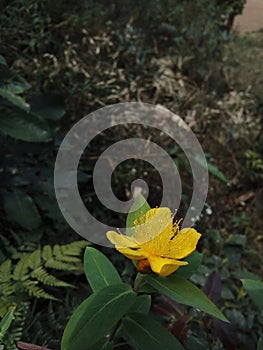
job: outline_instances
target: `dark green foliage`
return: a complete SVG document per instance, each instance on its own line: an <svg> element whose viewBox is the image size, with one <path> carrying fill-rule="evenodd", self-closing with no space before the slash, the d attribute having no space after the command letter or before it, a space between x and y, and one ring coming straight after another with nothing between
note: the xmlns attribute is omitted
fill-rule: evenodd
<svg viewBox="0 0 263 350"><path fill-rule="evenodd" d="M184 117L198 135L207 153L211 178L211 192L208 198L208 209L212 207L213 215L204 215L199 230L206 235L202 242L203 261L190 280L204 287L212 271L219 271L222 282L222 291L218 303L235 327L234 338L236 347L261 348L262 316L241 286L240 279L255 279L262 269L261 231L262 205L253 215L253 206L257 199L262 203L259 190L262 178L262 129L258 115L262 114L261 61L262 42L260 33L255 37L229 37L228 32L235 15L242 12L244 0L158 1L126 1L124 6L122 1L61 1L5 0L0 3L1 43L0 72L0 134L1 157L0 190L3 204L0 243L0 259L5 295L0 294L1 304L18 303L14 320L9 329L10 339L5 339L7 349L12 348L15 338L39 344L47 343L50 348L58 349L61 336L67 320L74 310L90 292L78 275L79 269L71 271L73 266L79 267L79 256L67 255L67 262L61 258L63 246L77 237L65 223L56 202L53 189L53 167L57 149L65 133L76 120L99 107L116 102L141 100L145 102L160 103ZM181 320L182 324L166 325L170 330L181 329L189 332L184 344L187 349L228 348L222 339L222 333L231 338L231 331L213 321L214 331L211 335L211 324L192 309L185 308L186 316L194 316L197 321L186 321L174 310L168 321ZM85 204L91 206L96 215L114 226L119 224L119 218L104 211L97 202L89 181L93 162L107 144L117 139L114 131L95 144L81 166L80 182ZM124 200L129 196L130 182L148 171L147 180L152 183L151 204L158 205L161 188L153 171L148 165L139 163L121 164L114 176L115 193ZM186 187L192 185L189 179L191 172L183 155L163 138L159 143L164 144L186 177ZM131 282L134 270L128 261L116 254L110 255L122 276ZM62 298L63 304L33 297L40 296ZM65 287L59 291L55 284L77 284L79 290ZM186 267L177 271L185 276L194 272ZM183 197L183 206L187 206L190 197L187 190ZM253 199L236 201L249 191ZM13 278L14 272L21 277L23 282ZM159 135L152 134L152 140L158 142ZM198 264L200 256L196 255L193 259ZM110 348L112 344L104 339L105 344ZM211 284L210 295L215 294ZM130 170L136 167L135 176ZM53 258L47 259L51 251ZM27 260L29 255L34 263ZM239 204L230 205L231 201Z"/></svg>

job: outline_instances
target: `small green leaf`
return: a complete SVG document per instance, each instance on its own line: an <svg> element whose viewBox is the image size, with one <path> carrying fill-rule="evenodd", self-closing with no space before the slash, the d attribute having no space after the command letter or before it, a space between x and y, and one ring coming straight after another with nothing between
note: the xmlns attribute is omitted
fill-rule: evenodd
<svg viewBox="0 0 263 350"><path fill-rule="evenodd" d="M181 266L174 274L174 275L179 276L186 278L188 278L192 276L198 268L200 266L202 259L202 254L196 251L192 254L183 260L186 261L189 263L189 264L185 266Z"/></svg>
<svg viewBox="0 0 263 350"><path fill-rule="evenodd" d="M5 134L19 140L30 142L48 142L52 140L52 136L49 127L45 121L41 119L37 116L27 113L22 110L16 110L6 106L0 106L0 111L1 115L0 122L0 131Z"/></svg>
<svg viewBox="0 0 263 350"><path fill-rule="evenodd" d="M4 86L0 87L0 96L1 96L10 102L14 105L26 111L27 113L29 110L29 104L21 97L13 93L6 87L2 87Z"/></svg>
<svg viewBox="0 0 263 350"><path fill-rule="evenodd" d="M23 192L18 191L14 192L7 192L4 197L4 208L7 214L11 220L19 224L23 227L29 230L35 229L39 227L41 223L41 219L37 209L31 197Z"/></svg>
<svg viewBox="0 0 263 350"><path fill-rule="evenodd" d="M130 230L128 229L134 227L134 223L137 219L139 221L142 216L144 215L151 209L145 198L144 199L143 195L139 194L136 198L127 216L126 223L126 233L127 235L131 235L133 234L133 230Z"/></svg>
<svg viewBox="0 0 263 350"><path fill-rule="evenodd" d="M174 275L170 275L172 276L166 278L160 277L145 276L144 279L159 292L163 294L168 296L179 303L180 303L194 307L203 311L223 321L228 322L226 318L217 307L202 291L189 281L181 277Z"/></svg>
<svg viewBox="0 0 263 350"><path fill-rule="evenodd" d="M208 171L213 175L219 180L226 184L228 183L228 181L224 174L214 165L208 162Z"/></svg>
<svg viewBox="0 0 263 350"><path fill-rule="evenodd" d="M91 247L87 247L85 251L84 258L84 268L87 279L93 291L96 292L110 285L118 284L123 283L117 271L113 265L108 258L96 249Z"/></svg>
<svg viewBox="0 0 263 350"><path fill-rule="evenodd" d="M195 157L195 159L197 163L205 168L207 168L210 173L215 176L218 180L222 181L222 182L227 184L228 182L228 181L224 174L214 165L209 162L204 162L204 160L198 157Z"/></svg>
<svg viewBox="0 0 263 350"><path fill-rule="evenodd" d="M0 64L7 65L7 63L5 59L1 54L0 56Z"/></svg>
<svg viewBox="0 0 263 350"><path fill-rule="evenodd" d="M249 279L241 279L244 289L245 289L250 297L258 307L262 310L263 308L263 297L262 299L263 293L263 282Z"/></svg>
<svg viewBox="0 0 263 350"><path fill-rule="evenodd" d="M14 319L14 313L15 307L14 307L10 309L0 322L0 341L2 340L5 335L6 331L7 331L11 324L13 319Z"/></svg>
<svg viewBox="0 0 263 350"><path fill-rule="evenodd" d="M24 92L29 89L30 89L31 86L30 85L24 78L20 77L15 77L15 79L13 79L7 83L3 83L5 84L1 85L1 88L6 90L13 94L20 94Z"/></svg>
<svg viewBox="0 0 263 350"><path fill-rule="evenodd" d="M184 349L180 342L169 332L159 323L153 319L148 315L147 316L140 313L133 313L126 316L123 320L123 329L126 335L135 346L140 349L163 350L182 350Z"/></svg>
<svg viewBox="0 0 263 350"><path fill-rule="evenodd" d="M128 311L136 299L136 295L129 285L123 283L121 284L107 287L93 294L80 305L76 310L69 321L64 331L62 342L62 350L86 350L90 348L109 333L112 328Z"/></svg>

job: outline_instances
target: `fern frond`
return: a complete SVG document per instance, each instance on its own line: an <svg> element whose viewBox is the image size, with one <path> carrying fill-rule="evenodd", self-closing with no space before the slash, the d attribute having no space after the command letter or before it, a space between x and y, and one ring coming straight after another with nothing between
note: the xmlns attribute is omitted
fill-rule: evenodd
<svg viewBox="0 0 263 350"><path fill-rule="evenodd" d="M77 269L77 267L72 264L61 261L54 259L49 259L45 264L46 267L55 269L59 270L68 271L73 271Z"/></svg>
<svg viewBox="0 0 263 350"><path fill-rule="evenodd" d="M14 293L15 289L15 284L11 283L4 283L2 284L1 285L1 294L6 296L11 295Z"/></svg>
<svg viewBox="0 0 263 350"><path fill-rule="evenodd" d="M61 246L61 250L64 255L77 256L79 257L81 254L84 248L88 246L90 244L86 241L82 240L83 241L79 241L73 242L69 244Z"/></svg>
<svg viewBox="0 0 263 350"><path fill-rule="evenodd" d="M53 257L53 254L51 246L47 245L43 247L42 258L46 261L47 261Z"/></svg>
<svg viewBox="0 0 263 350"><path fill-rule="evenodd" d="M8 311L11 307L15 307L16 305L16 304L12 297L11 298L7 296L2 296L0 299L0 317L3 317Z"/></svg>
<svg viewBox="0 0 263 350"><path fill-rule="evenodd" d="M50 294L46 292L41 288L38 285L38 281L26 280L28 281L25 281L18 286L18 290L22 292L27 292L28 295L33 297L59 301L60 300L56 298Z"/></svg>
<svg viewBox="0 0 263 350"><path fill-rule="evenodd" d="M70 284L59 279L48 273L41 267L40 267L35 270L31 273L32 278L36 278L39 282L41 282L45 285L56 287L72 287L74 286Z"/></svg>
<svg viewBox="0 0 263 350"><path fill-rule="evenodd" d="M12 268L11 261L12 260L7 260L1 264L0 267L0 281L1 283L8 282L11 280L12 275L11 266Z"/></svg>
<svg viewBox="0 0 263 350"><path fill-rule="evenodd" d="M45 264L46 267L60 270L69 271L73 271L78 269L78 265L82 263L82 259L81 255L83 248L88 245L88 241L77 241L66 245L58 246L60 245L54 245L53 249L49 246L44 246L43 251L42 258L46 261Z"/></svg>
<svg viewBox="0 0 263 350"><path fill-rule="evenodd" d="M36 250L32 253L29 255L30 267L33 269L37 269L40 265L41 267L41 251L42 250L38 249Z"/></svg>
<svg viewBox="0 0 263 350"><path fill-rule="evenodd" d="M14 270L13 277L13 279L19 281L23 281L27 279L30 266L30 260L31 254L27 254L22 257L17 264Z"/></svg>
<svg viewBox="0 0 263 350"><path fill-rule="evenodd" d="M58 278L49 272L49 268L68 272L79 271L82 261L83 248L88 245L88 241L78 241L69 244L60 246L56 245L52 247L48 245L29 253L22 253L22 256L18 255L19 260L14 267L13 260L5 260L0 266L0 315L6 310L6 305L9 306L15 304L24 300L27 295L39 298L43 298L53 300L59 300L45 291L45 286L58 287L74 287L74 286ZM5 302L5 306L3 305L3 301Z"/></svg>

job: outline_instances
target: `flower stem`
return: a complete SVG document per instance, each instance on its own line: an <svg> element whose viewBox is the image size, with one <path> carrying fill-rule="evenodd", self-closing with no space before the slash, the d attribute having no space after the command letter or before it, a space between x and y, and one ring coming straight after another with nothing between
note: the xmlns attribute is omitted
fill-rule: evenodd
<svg viewBox="0 0 263 350"><path fill-rule="evenodd" d="M109 338L109 341L113 341L114 338L121 324L122 319L120 319L116 324Z"/></svg>
<svg viewBox="0 0 263 350"><path fill-rule="evenodd" d="M143 276L142 275L134 286L133 289L135 292L139 292L138 291L143 281Z"/></svg>

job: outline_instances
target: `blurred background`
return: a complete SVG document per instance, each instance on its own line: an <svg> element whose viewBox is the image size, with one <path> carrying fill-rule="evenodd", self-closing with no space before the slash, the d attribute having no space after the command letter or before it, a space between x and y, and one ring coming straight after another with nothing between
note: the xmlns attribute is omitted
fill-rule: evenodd
<svg viewBox="0 0 263 350"><path fill-rule="evenodd" d="M196 227L203 235L199 249L204 255L202 266L191 279L213 298L215 290L218 296L217 302L232 323L227 327L202 317L198 311L184 307L183 312L190 316L175 327L171 320L178 319L178 309L171 309L168 321L156 307L153 311L184 344L186 349L256 349L257 340L263 333L263 315L247 297L239 278L262 279L263 249L262 211L263 129L263 79L262 72L263 50L263 0L183 0L67 1L0 0L0 148L1 156L0 179L1 210L0 259L0 317L11 307L15 307L15 318L9 331L3 341L7 349L16 349L16 341L21 340L58 349L64 327L73 310L90 292L82 268L82 250L88 243L71 230L60 213L54 196L53 171L57 150L66 133L79 119L101 107L121 102L138 101L162 105L181 116L195 133L206 154L210 177L209 193L205 207ZM85 205L101 221L120 228L126 217L108 211L98 200L92 184L92 173L96 160L105 149L118 140L134 136L146 138L157 143L169 153L179 169L183 185L182 216L190 201L192 190L191 170L183 153L168 136L135 125L131 127L115 127L96 137L84 152L79 167L79 189ZM122 200L131 198L130 185L137 178L143 178L150 186L149 203L154 207L160 203L162 189L160 177L148 163L131 159L122 163L115 169L112 184L115 195ZM134 269L131 263L114 251L102 249L113 261L124 279L131 281L134 276Z"/></svg>

